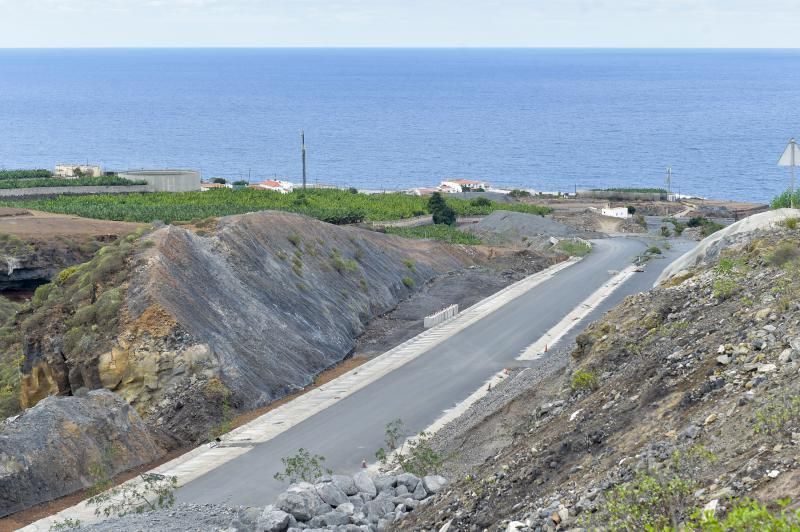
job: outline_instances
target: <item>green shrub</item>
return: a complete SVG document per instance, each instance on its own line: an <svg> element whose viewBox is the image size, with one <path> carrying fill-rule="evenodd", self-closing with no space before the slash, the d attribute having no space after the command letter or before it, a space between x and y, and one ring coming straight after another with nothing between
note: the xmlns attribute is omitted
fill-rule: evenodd
<svg viewBox="0 0 800 532"><path fill-rule="evenodd" d="M483 242L474 234L462 231L452 226L446 225L425 225L427 226L409 227L386 227L386 233L401 236L405 238L424 239L433 239L453 244L474 245L478 245Z"/></svg>
<svg viewBox="0 0 800 532"><path fill-rule="evenodd" d="M792 205L792 198L795 209L796 208L800 207L800 189L795 190L793 195L789 190L784 191L783 193L773 199L771 203L771 209L788 208Z"/></svg>
<svg viewBox="0 0 800 532"><path fill-rule="evenodd" d="M276 480L293 484L300 481L313 482L324 474L331 474L332 471L324 467L325 458L320 455L316 455L301 447L296 454L289 457L285 457L281 459L284 466L284 471L275 473L273 477Z"/></svg>
<svg viewBox="0 0 800 532"><path fill-rule="evenodd" d="M558 249L571 256L581 257L587 255L591 252L591 245L575 240L561 240L557 245Z"/></svg>
<svg viewBox="0 0 800 532"><path fill-rule="evenodd" d="M786 510L792 500L786 498L776 502L780 509L777 513L769 511L768 507L756 501L746 499L736 502L734 506L721 518L712 512L697 511L687 526L687 530L702 532L754 531L758 530L773 532L795 532L800 530L800 510Z"/></svg>
<svg viewBox="0 0 800 532"><path fill-rule="evenodd" d="M384 465L392 469L399 468L403 471L420 477L439 473L444 463L444 457L435 451L430 444L430 434L422 432L412 439L407 439L403 421L399 418L385 425L385 443L375 454L376 458Z"/></svg>
<svg viewBox="0 0 800 532"><path fill-rule="evenodd" d="M408 269L413 272L415 271L415 261L412 259L407 259L403 261L403 263L406 267Z"/></svg>
<svg viewBox="0 0 800 532"><path fill-rule="evenodd" d="M415 285L415 281L410 277L407 276L402 279L402 282L407 288L412 289Z"/></svg>
<svg viewBox="0 0 800 532"><path fill-rule="evenodd" d="M647 254L653 254L658 255L662 254L662 250L657 246L651 246L644 252Z"/></svg>
<svg viewBox="0 0 800 532"><path fill-rule="evenodd" d="M302 239L300 235L296 233L293 233L289 235L288 234L287 238L290 243L295 247L299 247L302 241Z"/></svg>
<svg viewBox="0 0 800 532"><path fill-rule="evenodd" d="M470 204L473 206L480 207L488 207L492 205L492 203L488 198L484 197L480 197L470 200Z"/></svg>
<svg viewBox="0 0 800 532"><path fill-rule="evenodd" d="M787 228L791 230L796 230L798 226L798 218L794 217L792 217L784 220L783 225Z"/></svg>
<svg viewBox="0 0 800 532"><path fill-rule="evenodd" d="M571 380L571 386L574 391L596 390L599 386L599 380L595 372L581 369L574 373Z"/></svg>
<svg viewBox="0 0 800 532"><path fill-rule="evenodd" d="M800 258L800 248L795 243L787 242L782 242L768 257L768 261L772 266L781 267Z"/></svg>
<svg viewBox="0 0 800 532"><path fill-rule="evenodd" d="M669 228L665 225L662 225L660 229L661 236L666 237L670 237L672 233L671 232Z"/></svg>

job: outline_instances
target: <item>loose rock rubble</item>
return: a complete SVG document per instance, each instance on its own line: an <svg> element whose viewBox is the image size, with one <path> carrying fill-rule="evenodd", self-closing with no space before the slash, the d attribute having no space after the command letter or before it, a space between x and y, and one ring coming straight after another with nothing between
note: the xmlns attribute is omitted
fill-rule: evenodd
<svg viewBox="0 0 800 532"><path fill-rule="evenodd" d="M425 505L447 485L447 479L437 475L418 477L410 473L392 474L372 474L362 471L353 476L343 475L323 476L313 483L301 482L291 486L277 498L274 503L263 508L241 508L235 509L211 505L182 505L176 508L106 521L81 529L94 532L107 531L124 532L143 530L153 531L168 530L215 530L229 532L298 532L302 530L350 532L379 532L387 529L415 510Z"/></svg>

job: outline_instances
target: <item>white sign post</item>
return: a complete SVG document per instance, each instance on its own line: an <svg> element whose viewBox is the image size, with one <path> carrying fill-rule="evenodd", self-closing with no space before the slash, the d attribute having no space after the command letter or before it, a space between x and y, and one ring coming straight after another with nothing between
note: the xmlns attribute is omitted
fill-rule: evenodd
<svg viewBox="0 0 800 532"><path fill-rule="evenodd" d="M790 192L790 207L794 208L795 171L795 169L800 162L800 150L794 138L791 138L786 148L778 162L778 166L790 167L791 171Z"/></svg>

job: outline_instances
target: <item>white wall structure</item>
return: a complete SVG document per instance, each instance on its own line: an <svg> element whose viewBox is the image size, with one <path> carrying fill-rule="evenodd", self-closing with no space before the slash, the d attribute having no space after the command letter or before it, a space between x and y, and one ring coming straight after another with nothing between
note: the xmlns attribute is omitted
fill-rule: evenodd
<svg viewBox="0 0 800 532"><path fill-rule="evenodd" d="M98 177L102 176L103 172L101 167L96 165L66 164L56 164L54 172L54 176L70 179L74 179L80 177Z"/></svg>
<svg viewBox="0 0 800 532"><path fill-rule="evenodd" d="M430 328L440 324L457 315L459 308L457 304L454 304L438 312L424 318L424 328Z"/></svg>
<svg viewBox="0 0 800 532"><path fill-rule="evenodd" d="M608 207L601 210L601 214L604 216L626 219L630 217L627 207L622 207L612 208Z"/></svg>
<svg viewBox="0 0 800 532"><path fill-rule="evenodd" d="M457 179L455 180L447 180L441 182L439 188L442 192L455 193L459 193L465 190L474 190L481 189L486 190L490 187L489 183L480 181L461 179Z"/></svg>
<svg viewBox="0 0 800 532"><path fill-rule="evenodd" d="M199 172L188 170L168 170L132 170L118 173L119 177L132 180L144 180L154 191L172 192L201 191L201 181Z"/></svg>

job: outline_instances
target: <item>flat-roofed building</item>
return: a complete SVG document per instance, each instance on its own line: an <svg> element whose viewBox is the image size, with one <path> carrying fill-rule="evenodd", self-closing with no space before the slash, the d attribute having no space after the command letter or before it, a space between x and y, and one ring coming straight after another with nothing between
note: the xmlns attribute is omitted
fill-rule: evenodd
<svg viewBox="0 0 800 532"><path fill-rule="evenodd" d="M131 170L118 173L119 177L136 181L141 180L146 181L149 186L155 191L174 192L201 191L201 180L199 172L191 170L171 169L147 170L141 170Z"/></svg>

